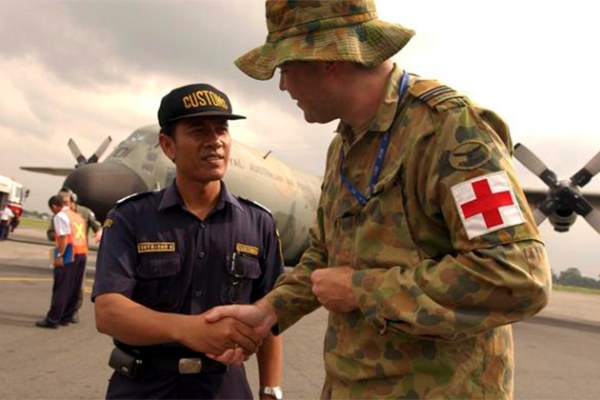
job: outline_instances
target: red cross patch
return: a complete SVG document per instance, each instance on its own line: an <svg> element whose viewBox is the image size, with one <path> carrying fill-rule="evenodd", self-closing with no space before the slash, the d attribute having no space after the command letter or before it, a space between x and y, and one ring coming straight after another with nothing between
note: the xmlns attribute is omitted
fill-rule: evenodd
<svg viewBox="0 0 600 400"><path fill-rule="evenodd" d="M472 179L453 186L451 190L457 206L463 225L470 239L501 229L524 223L524 219L517 201L509 179L505 171L501 171Z"/></svg>

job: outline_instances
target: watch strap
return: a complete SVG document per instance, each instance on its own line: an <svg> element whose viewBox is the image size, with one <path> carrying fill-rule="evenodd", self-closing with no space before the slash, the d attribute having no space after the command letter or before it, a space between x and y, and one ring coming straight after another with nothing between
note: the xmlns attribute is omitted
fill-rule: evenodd
<svg viewBox="0 0 600 400"><path fill-rule="evenodd" d="M259 396L264 394L272 396L276 399L279 400L283 399L283 393L281 387L277 386L275 387L267 386L263 386L265 387L260 387L259 392Z"/></svg>

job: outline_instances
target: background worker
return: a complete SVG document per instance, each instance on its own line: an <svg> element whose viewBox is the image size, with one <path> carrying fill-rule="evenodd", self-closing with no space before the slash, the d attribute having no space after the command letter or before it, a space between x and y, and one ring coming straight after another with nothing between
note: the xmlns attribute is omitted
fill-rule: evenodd
<svg viewBox="0 0 600 400"><path fill-rule="evenodd" d="M102 232L102 226L98 220L97 220L93 211L86 207L77 203L77 195L73 192L64 188L57 194L63 197L64 201L68 203L71 210L79 214L86 223L85 237L89 247L89 233L90 229L94 235L94 241L97 245L100 241ZM76 310L71 320L71 323L77 323L80 321L79 312L83 304L84 291L83 290L87 259L87 257L79 262L83 263L78 267L82 270L81 283L80 289L78 293L78 298L76 306Z"/></svg>
<svg viewBox="0 0 600 400"><path fill-rule="evenodd" d="M231 145L228 121L243 118L232 113L231 103L224 93L207 84L193 84L174 89L162 99L158 115L161 130L159 140L162 150L176 165L176 180L163 191L143 193L123 200L108 214L98 255L93 293L98 331L114 337L116 346L110 363L116 370L109 383L107 398L247 399L252 397L243 366L228 367L207 357L205 353L219 354L238 346L248 354L257 351L262 398L280 397L282 354L281 339L268 335L260 347L261 338L252 329L231 318L208 325L204 317L206 311L217 305L254 302L271 290L284 267L274 220L268 211L254 203L237 197L229 192L222 180L227 169ZM134 360L133 365L144 364L144 371L133 371L125 360Z"/></svg>
<svg viewBox="0 0 600 400"><path fill-rule="evenodd" d="M71 323L76 307L79 289L81 286L82 272L87 252L87 242L84 236L87 228L82 218L70 209L69 202L61 196L55 195L50 198L48 202L50 210L54 213L53 222L55 229L55 239L57 250L54 255L53 265L54 269L54 279L52 291L51 307L45 319L36 322L36 326L44 328L57 328L59 324L65 326Z"/></svg>
<svg viewBox="0 0 600 400"><path fill-rule="evenodd" d="M11 222L14 217L14 214L7 204L4 204L0 211L0 241L4 241L7 240L9 233Z"/></svg>
<svg viewBox="0 0 600 400"><path fill-rule="evenodd" d="M278 334L321 305L330 311L324 352L326 374L322 398L511 399L513 394L513 348L511 324L535 314L547 304L551 283L547 255L511 162L512 145L506 124L492 112L475 107L467 97L442 84L411 75L389 59L412 38L414 31L378 19L373 0L286 1L266 0L266 14L269 33L266 43L239 58L235 64L251 78L269 80L277 67L281 72L279 87L290 94L310 124L341 120L328 152L323 187L309 247L292 273L285 274L272 292L253 306L218 307L206 317L212 322L222 316L235 316L266 331L273 325Z"/></svg>

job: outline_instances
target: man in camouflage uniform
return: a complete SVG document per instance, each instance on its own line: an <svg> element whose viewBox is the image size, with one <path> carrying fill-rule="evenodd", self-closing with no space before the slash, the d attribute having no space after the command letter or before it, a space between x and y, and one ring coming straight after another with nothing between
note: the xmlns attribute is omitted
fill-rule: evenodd
<svg viewBox="0 0 600 400"><path fill-rule="evenodd" d="M326 378L322 398L511 399L513 394L513 346L511 324L539 312L547 303L552 284L546 252L511 163L512 146L507 126L495 113L475 107L468 98L446 86L408 74L389 60L415 33L401 26L378 20L373 0L298 1L267 0L268 42L235 61L242 71L258 80L270 79L278 66L281 70L280 88L297 100L307 122L325 123L335 119L342 120L328 151L326 172L315 225L310 233L310 246L293 272L282 276L274 290L255 305L214 309L211 320L232 315L262 329L281 333L305 315L324 305L330 312L325 341Z"/></svg>

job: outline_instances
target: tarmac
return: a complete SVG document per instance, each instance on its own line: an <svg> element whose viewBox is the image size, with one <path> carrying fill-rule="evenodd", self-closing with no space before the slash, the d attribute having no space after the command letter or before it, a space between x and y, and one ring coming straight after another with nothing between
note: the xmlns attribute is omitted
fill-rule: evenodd
<svg viewBox="0 0 600 400"><path fill-rule="evenodd" d="M45 240L43 231L35 228L21 227L11 236L11 240L0 243L0 399L91 399L104 398L108 379L112 372L107 363L112 344L110 338L97 332L94 325L93 305L89 299L94 272L95 252L91 251L86 278L86 297L79 324L48 330L34 327L35 321L43 318L49 307L52 283L52 272L49 259L50 244ZM534 317L514 325L515 353L515 399L600 399L600 296L555 291L547 308ZM327 310L318 309L284 333L284 372L282 385L285 399L319 399L324 376L322 348L327 319ZM258 387L257 365L254 357L246 363L248 377L255 394Z"/></svg>

